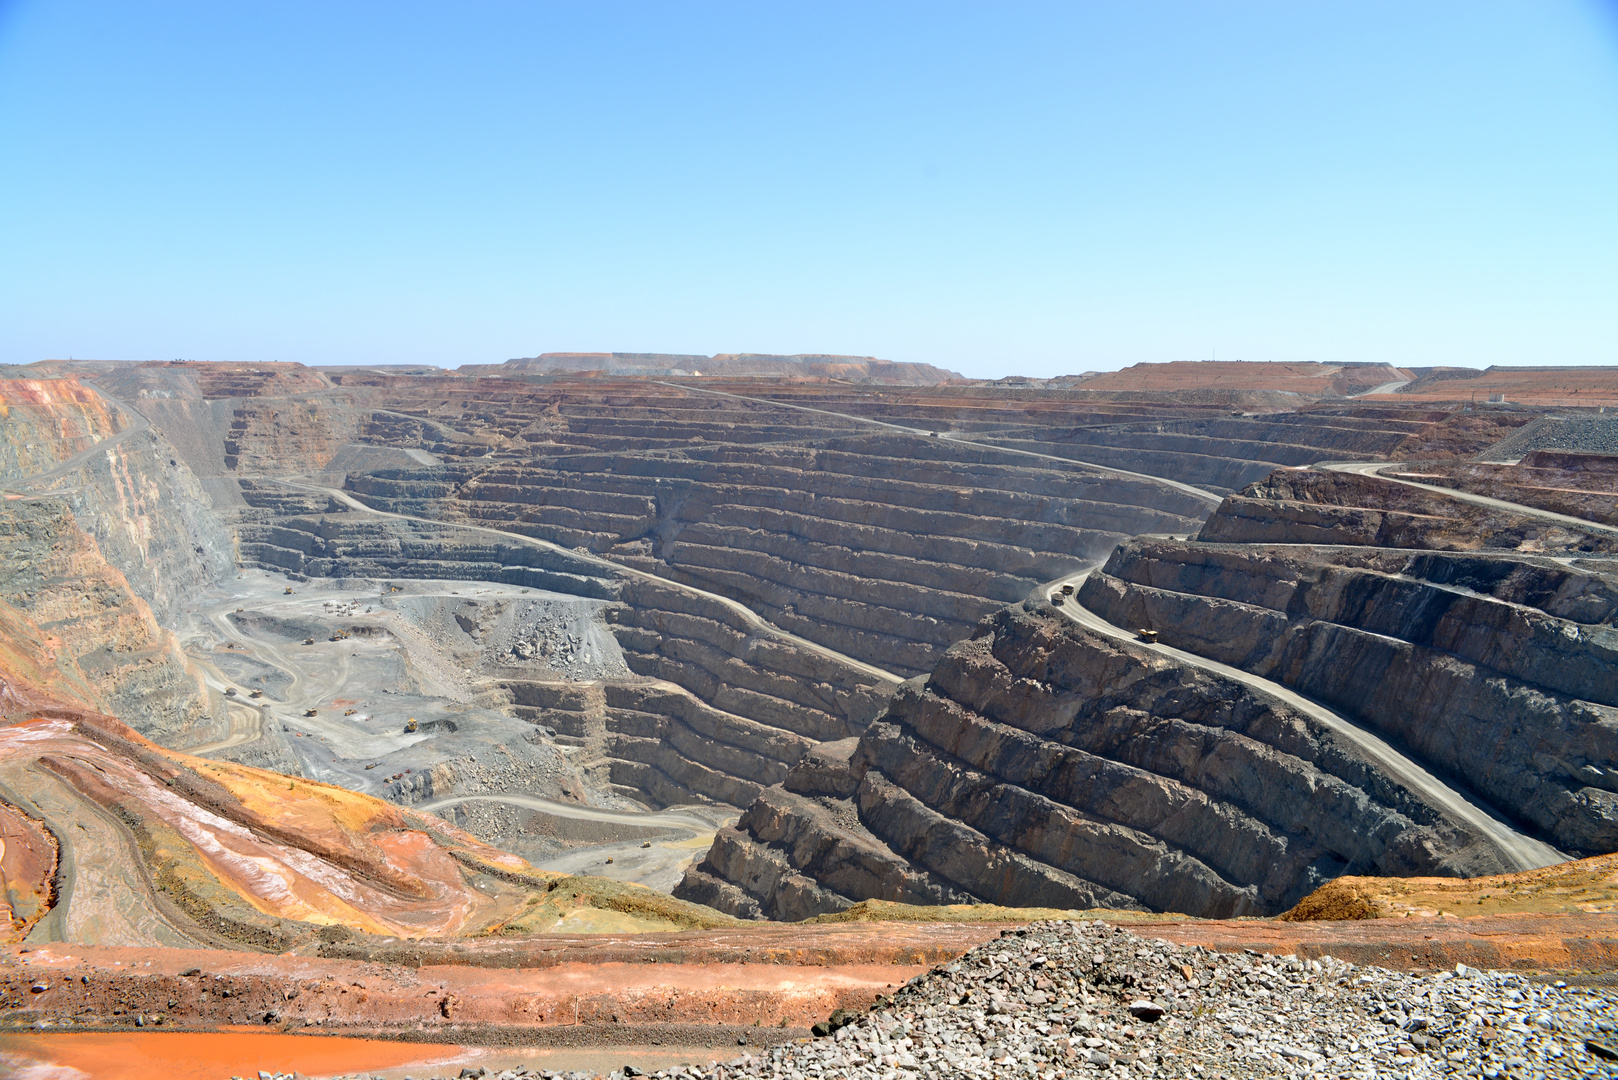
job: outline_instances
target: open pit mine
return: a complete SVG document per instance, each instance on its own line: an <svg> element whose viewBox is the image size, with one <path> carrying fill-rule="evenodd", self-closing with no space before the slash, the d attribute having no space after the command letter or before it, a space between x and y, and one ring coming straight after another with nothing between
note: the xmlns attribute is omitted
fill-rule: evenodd
<svg viewBox="0 0 1618 1080"><path fill-rule="evenodd" d="M1032 919L1106 919L1186 946L1319 956L1411 971L1461 963L1600 982L1618 967L1618 430L1618 371L1171 363L1055 380L967 381L939 368L863 357L572 353L448 370L279 364L51 362L0 370L0 954L0 1068L97 1068L71 1038L134 1038L151 1028L242 1039L217 1075L376 1068L606 1071L632 1058L648 1069L783 1046L833 1029L910 981ZM1103 1054L1075 1036L1034 1055L1074 1076L1116 1061L1174 1073L1171 1058ZM344 1057L310 1033L377 1039Z"/></svg>

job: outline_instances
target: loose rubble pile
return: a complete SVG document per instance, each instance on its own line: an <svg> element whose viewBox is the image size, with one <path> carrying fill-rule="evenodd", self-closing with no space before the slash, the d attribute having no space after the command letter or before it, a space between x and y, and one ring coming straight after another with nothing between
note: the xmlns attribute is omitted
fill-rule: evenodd
<svg viewBox="0 0 1618 1080"><path fill-rule="evenodd" d="M1011 932L913 980L864 1016L835 1015L815 1028L820 1038L701 1068L684 1067L651 1074L671 1080L762 1078L1040 1077L1141 1076L1202 1078L1315 1075L1331 1077L1567 1077L1618 1074L1618 998L1610 990L1539 984L1519 975L1464 967L1424 976L1353 965L1327 957L1311 960L1251 953L1226 953L1153 941L1099 922L1044 922ZM517 1071L489 1077L583 1077L579 1074ZM626 1067L614 1079L641 1074Z"/></svg>
<svg viewBox="0 0 1618 1080"><path fill-rule="evenodd" d="M1565 414L1544 417L1531 422L1509 437L1489 447L1477 456L1482 460L1499 460L1521 457L1532 451L1547 449L1609 454L1618 454L1618 417L1598 414Z"/></svg>
<svg viewBox="0 0 1618 1080"><path fill-rule="evenodd" d="M593 661L590 645L579 636L555 625L529 631L529 636L517 640L509 649L509 653L519 660L526 661L537 659L552 661L570 669L578 661L588 665Z"/></svg>

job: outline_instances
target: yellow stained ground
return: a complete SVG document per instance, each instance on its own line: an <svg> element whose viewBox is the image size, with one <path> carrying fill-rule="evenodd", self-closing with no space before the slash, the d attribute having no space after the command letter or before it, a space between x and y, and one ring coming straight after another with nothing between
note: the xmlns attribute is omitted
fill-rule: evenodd
<svg viewBox="0 0 1618 1080"><path fill-rule="evenodd" d="M1467 879L1342 877L1319 888L1284 917L1298 920L1452 915L1457 916L1574 912L1603 913L1618 911L1618 854L1609 854L1520 873Z"/></svg>

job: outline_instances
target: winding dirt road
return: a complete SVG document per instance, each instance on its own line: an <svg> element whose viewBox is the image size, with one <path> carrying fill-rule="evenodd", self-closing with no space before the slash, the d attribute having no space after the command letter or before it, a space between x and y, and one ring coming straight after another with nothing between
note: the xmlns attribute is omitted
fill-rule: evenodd
<svg viewBox="0 0 1618 1080"><path fill-rule="evenodd" d="M1050 607L1080 626L1239 683L1281 701L1353 742L1378 767L1445 813L1471 827L1497 848L1512 871L1529 870L1570 861L1568 857L1544 842L1523 835L1484 804L1452 788L1379 737L1353 721L1273 681L1172 646L1140 641L1133 632L1117 627L1078 603L1077 592L1091 571L1056 579L1041 591L1047 596L1071 583L1075 595L1065 596L1062 604Z"/></svg>
<svg viewBox="0 0 1618 1080"><path fill-rule="evenodd" d="M347 653L339 653L337 670L328 685L311 687L301 666L271 640L246 636L229 620L229 614L241 606L246 597L233 596L195 612L222 638L240 645L243 655L285 674L289 681L276 700L253 705L248 697L253 688L234 680L219 669L209 656L188 648L187 657L202 671L209 688L219 693L229 722L227 734L223 738L181 748L187 753L200 756L252 742L261 737L263 720L272 704L295 710L321 705L341 692L347 680L349 666ZM320 593L322 601L375 600L374 592L333 591ZM225 696L224 691L231 688L237 690L237 696Z"/></svg>
<svg viewBox="0 0 1618 1080"><path fill-rule="evenodd" d="M1604 525L1584 519L1447 487L1425 484L1410 479L1381 474L1377 470L1400 466L1398 462L1381 461L1377 462L1327 462L1317 463L1311 467L1319 470L1355 474L1384 480L1448 496L1464 502L1542 519L1602 535L1618 537L1618 528Z"/></svg>
<svg viewBox="0 0 1618 1080"><path fill-rule="evenodd" d="M133 436L150 430L151 424L142 414L103 392L92 384L86 381L106 403L115 406L126 421L127 426L47 470L13 480L5 485L0 485L0 491L9 491L22 494L38 484L62 477L77 469L98 454L103 453Z"/></svg>
<svg viewBox="0 0 1618 1080"><path fill-rule="evenodd" d="M1415 380L1409 379L1391 381L1374 387L1359 394L1350 395L1350 398L1360 398L1372 395L1394 393Z"/></svg>
<svg viewBox="0 0 1618 1080"><path fill-rule="evenodd" d="M416 804L415 810L434 811L468 802L483 801L502 803L540 811L555 816L640 827L663 827L693 829L699 831L712 830L714 822L676 809L648 812L623 811L559 802L532 796L512 794L474 794L447 797Z"/></svg>
<svg viewBox="0 0 1618 1080"><path fill-rule="evenodd" d="M672 892L690 864L705 853L721 825L734 824L740 813L732 808L711 808L706 817L700 812L672 808L650 812L619 811L514 794L481 794L445 797L417 805L416 810L437 811L472 802L492 802L534 810L557 817L631 826L638 829L665 830L668 835L643 839L644 834L629 839L585 845L534 862L539 869L572 874L585 874L641 884L665 892Z"/></svg>
<svg viewBox="0 0 1618 1080"><path fill-rule="evenodd" d="M59 842L58 897L48 913L31 929L26 940L31 944L54 942L88 942L109 945L197 948L202 943L178 928L167 916L136 852L136 845L126 826L59 778L33 764L0 764L0 797L49 824Z"/></svg>

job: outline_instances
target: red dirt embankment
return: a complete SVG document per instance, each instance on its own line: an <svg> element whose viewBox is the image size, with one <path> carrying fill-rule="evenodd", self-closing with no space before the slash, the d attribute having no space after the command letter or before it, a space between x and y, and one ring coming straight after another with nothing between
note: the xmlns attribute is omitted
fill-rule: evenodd
<svg viewBox="0 0 1618 1080"><path fill-rule="evenodd" d="M1269 390L1316 396L1357 394L1387 383L1414 378L1411 372L1386 365L1353 366L1315 363L1183 361L1167 363L1143 363L1085 379L1081 385L1084 390L1173 391L1202 389L1219 390Z"/></svg>
<svg viewBox="0 0 1618 1080"><path fill-rule="evenodd" d="M526 871L526 865L432 820L340 789L162 750L113 720L87 717L77 720L43 719L0 729L0 762L29 761L65 780L86 799L144 827L154 838L144 861L175 892L190 877L189 892L202 894L222 886L248 911L390 935L453 933L489 914L490 898L465 880L456 850L499 869Z"/></svg>
<svg viewBox="0 0 1618 1080"><path fill-rule="evenodd" d="M1396 394L1374 396L1366 400L1407 402L1426 401L1466 401L1487 402L1491 394L1502 394L1508 403L1543 407L1604 406L1618 404L1618 367L1492 367L1482 370L1463 368L1439 368L1428 371Z"/></svg>
<svg viewBox="0 0 1618 1080"><path fill-rule="evenodd" d="M875 923L764 927L627 936L608 935L470 942L445 948L419 965L287 954L55 945L0 951L0 1024L14 1029L50 1020L52 1028L118 1030L138 1025L165 1029L218 1030L245 1024L261 1030L304 1030L403 1036L434 1041L628 1043L653 1032L684 1032L692 1045L743 1029L776 1038L823 1018L834 1008L864 1008L915 975L1001 933L1001 925ZM1618 917L1602 914L1555 914L1289 923L1266 920L1130 922L1130 930L1145 936L1221 949L1335 957L1398 969L1435 969L1456 964L1597 979L1618 970Z"/></svg>
<svg viewBox="0 0 1618 1080"><path fill-rule="evenodd" d="M463 1039L480 1030L497 1042L542 1028L606 1028L611 1042L634 1038L633 1030L683 1025L696 1027L802 1029L838 1008L862 1008L922 971L999 934L999 925L879 924L616 936L586 936L474 942L455 947L455 962L410 965L369 960L216 951L55 945L0 951L0 1024L15 1027L50 1019L54 1025L105 1030L142 1025L207 1031L243 1024L274 1030L340 1030Z"/></svg>

